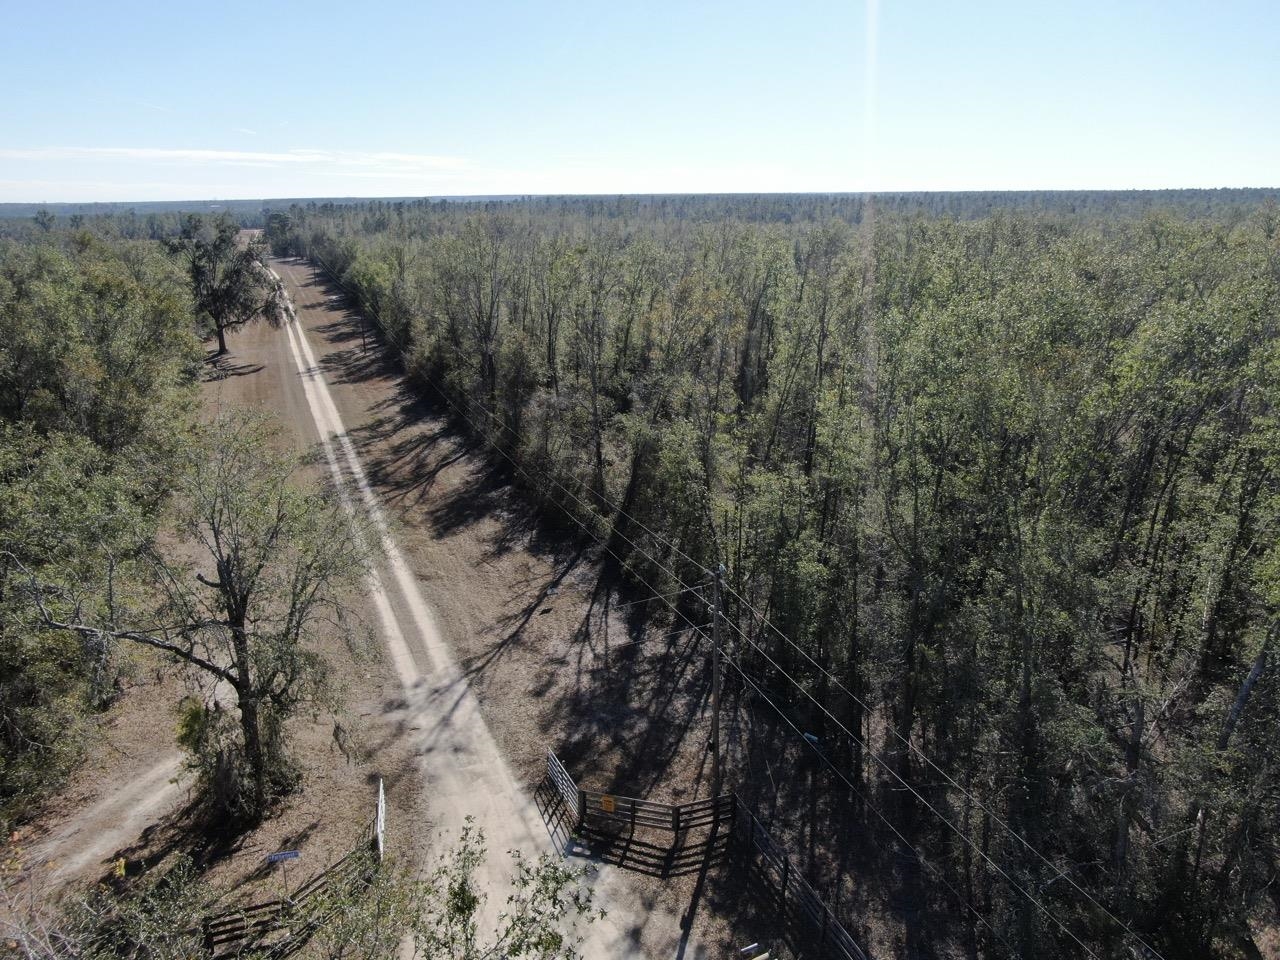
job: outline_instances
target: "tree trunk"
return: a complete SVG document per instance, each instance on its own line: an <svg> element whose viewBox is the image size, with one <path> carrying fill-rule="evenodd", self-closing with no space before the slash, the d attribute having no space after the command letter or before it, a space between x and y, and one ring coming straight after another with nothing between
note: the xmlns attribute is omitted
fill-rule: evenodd
<svg viewBox="0 0 1280 960"><path fill-rule="evenodd" d="M266 781L266 760L261 738L261 728L259 720L258 699L255 692L250 689L241 689L239 693L238 703L241 719L241 725L245 748L245 756L251 772L251 802L253 819L257 819L265 809L267 796Z"/></svg>
<svg viewBox="0 0 1280 960"><path fill-rule="evenodd" d="M247 599L231 594L227 604L231 629L233 653L235 662L236 688L246 760L249 767L251 780L251 816L256 820L265 811L267 798L266 779L266 759L262 741L258 691L255 686L246 622ZM222 581L225 585L230 579L227 565L219 563Z"/></svg>

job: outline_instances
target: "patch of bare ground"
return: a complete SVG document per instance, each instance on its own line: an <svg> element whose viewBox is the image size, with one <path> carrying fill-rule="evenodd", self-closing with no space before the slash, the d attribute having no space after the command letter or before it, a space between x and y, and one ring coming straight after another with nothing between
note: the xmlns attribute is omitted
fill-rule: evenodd
<svg viewBox="0 0 1280 960"><path fill-rule="evenodd" d="M49 798L36 816L15 830L8 839L10 851L21 863L39 859L69 879L105 869L105 861L77 865L83 850L99 838L103 830L118 824L126 810L110 808L121 786L145 783L150 793L168 783L169 777L149 776L166 757L177 754L174 745L175 716L158 713L156 703L176 704L185 691L180 679L162 665L158 656L141 650L121 659L114 703L97 718L84 760L57 794ZM81 818L81 812L102 808L98 818Z"/></svg>
<svg viewBox="0 0 1280 960"><path fill-rule="evenodd" d="M415 768L415 751L409 723L398 704L399 682L378 663L355 663L348 710L341 720L346 735L335 736L334 722L326 715L294 721L293 755L302 775L296 789L255 830L225 833L204 823L188 809L161 821L125 853L145 867L178 850L192 854L204 868L204 877L213 888L222 892L226 906L239 906L280 896L342 857L358 843L373 817L379 777L386 782L388 807L388 843L391 851L411 849L419 842L420 796L405 773ZM301 856L283 867L267 865L267 854L296 849ZM330 661L340 669L348 665L335 658Z"/></svg>
<svg viewBox="0 0 1280 960"><path fill-rule="evenodd" d="M325 654L347 680L348 707L340 716L345 752L336 740L334 721L327 713L293 720L294 756L301 776L298 786L257 829L239 834L223 830L202 816L176 743L176 707L189 687L149 652L133 657L117 704L102 715L88 758L63 790L9 840L8 857L29 868L41 896L53 899L113 876L120 858L131 875L155 866L176 853L190 854L205 869L206 879L234 905L278 896L282 877L264 867L266 854L283 849L299 849L302 857L291 865L290 885L300 882L349 851L372 816L379 776L387 779L390 845L411 848L417 843L418 793L402 775L415 761L407 720L397 708L399 685L378 658L352 658L343 645L335 644Z"/></svg>

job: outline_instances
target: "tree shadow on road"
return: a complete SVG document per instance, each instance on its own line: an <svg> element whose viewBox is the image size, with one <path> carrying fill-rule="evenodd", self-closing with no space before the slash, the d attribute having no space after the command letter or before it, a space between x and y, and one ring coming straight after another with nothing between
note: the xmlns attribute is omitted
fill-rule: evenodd
<svg viewBox="0 0 1280 960"><path fill-rule="evenodd" d="M616 557L610 556L585 534L549 490L520 489L528 480L503 457L467 431L470 425L431 388L414 383L375 332L370 334L370 358L360 351L358 322L348 315L319 329L326 340L325 368L339 383L387 379L388 395L371 410L371 420L351 432L373 482L390 503L422 508L436 538L468 531L483 541L485 563L522 548L541 560L540 571L508 581L509 611L481 628L484 648L460 664L485 709L501 713L518 700L524 713L502 721L521 725L512 763L528 774L541 769L544 749L552 747L585 787L677 804L708 795L712 785L707 750L711 677L705 601L693 592L678 599L674 613L631 585ZM844 916L889 917L894 928L938 929L929 914L956 906L925 900L916 868L899 861L887 829L868 815L868 809L808 754L803 740L771 719L769 708L729 683L722 722L731 781L829 906ZM774 906L734 870L706 869L687 892L689 919L708 908L744 930L779 932L760 918ZM564 851L564 814L541 786L534 794L553 838ZM561 604L578 611L576 623L553 635L533 627ZM944 955L948 945L927 946L917 934L904 948L910 957ZM850 876L875 878L875 886L849 887Z"/></svg>
<svg viewBox="0 0 1280 960"><path fill-rule="evenodd" d="M264 369L264 364L255 364L237 361L232 353L220 354L216 350L206 353L205 364L201 371L201 380L207 382L213 382L235 377L251 375Z"/></svg>

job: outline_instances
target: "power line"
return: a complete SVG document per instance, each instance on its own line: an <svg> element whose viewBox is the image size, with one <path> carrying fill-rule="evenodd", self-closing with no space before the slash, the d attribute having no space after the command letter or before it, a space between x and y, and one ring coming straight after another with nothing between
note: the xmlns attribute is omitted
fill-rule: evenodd
<svg viewBox="0 0 1280 960"><path fill-rule="evenodd" d="M701 590L705 586L702 584L697 584L669 594L651 596L638 600L612 605L613 609L621 609L658 600L664 600L681 596L690 592Z"/></svg>
<svg viewBox="0 0 1280 960"><path fill-rule="evenodd" d="M1069 884L1073 889L1101 911L1129 936L1154 956L1155 960L1165 960L1162 956L1131 928L1077 883L1065 869L1054 864L996 813L960 784L891 723L886 723L886 729L899 741L991 819L1001 829L1019 842L1024 847ZM851 698L865 711L872 712L871 707L861 698L847 688L843 683L734 590L727 589L755 616L839 689ZM752 642L737 624L730 622L731 626L750 643ZM788 676L791 682L813 699L799 682ZM833 721L843 729L843 725L832 716ZM823 712L831 716L825 708L819 705Z"/></svg>
<svg viewBox="0 0 1280 960"><path fill-rule="evenodd" d="M1079 884L1065 868L1056 865L975 795L960 784L891 723L885 725L889 732L992 820L995 824L1067 883L1158 960L1163 960L1162 955L1108 908ZM822 666L807 652L787 636L737 591L726 585L725 589L765 625L791 646L840 690L850 697L869 713L873 712L867 703L851 691L836 677ZM599 491L591 490L592 494L623 518L637 526L693 566L702 566L671 540L629 514ZM494 418L496 423L518 440L520 435L480 404ZM665 569L645 553L639 551L656 566ZM679 582L679 578L667 570L665 571ZM627 540L635 549L639 549L632 541ZM741 634L736 624L730 624Z"/></svg>
<svg viewBox="0 0 1280 960"><path fill-rule="evenodd" d="M725 655L725 659L757 696L763 699L836 776L865 803L911 853L921 865L926 868L1003 944L1018 958L1019 953L996 929L968 899L948 881L942 871L923 856L869 797L836 766L819 746L804 736L803 732L786 714L731 657Z"/></svg>
<svg viewBox="0 0 1280 960"><path fill-rule="evenodd" d="M967 832L958 827L939 811L886 761L881 757L860 737L851 731L796 680L787 673L774 659L739 628L732 624L737 632L781 674L810 699L818 709L849 737L857 743L888 773L896 780L1005 880L1011 887L1022 895L1072 939L1091 957L1097 958L1096 954L1062 921L1030 892L1012 877L993 859L972 841Z"/></svg>
<svg viewBox="0 0 1280 960"><path fill-rule="evenodd" d="M937 810L932 804L917 791L859 737L854 734L807 691L802 684L784 670L757 644L739 627L730 621L730 626L767 660L770 664L799 690L812 700L819 710L832 720L845 734L860 744L867 753L921 802L931 812L958 836L1010 885L1015 890L1020 893L1073 940L1091 957L1097 959L1097 955L1090 950L1086 944L1046 907L1029 892L1018 883L986 853L974 845L973 841L968 837L966 832L957 827ZM435 391L481 436L489 440L493 448L530 482L536 484L536 479L527 469L487 436L485 431L446 393L431 378L422 377L424 381L430 384ZM672 596L685 593L698 587L685 585L680 577L660 563L626 536L618 532L615 527L611 534L622 540L659 570L667 574L677 583L681 585L682 589ZM735 591L729 588L729 592L733 594L741 603L749 609L788 643L794 647L812 663L825 674L830 677L829 673L822 668L804 651L788 638ZM699 564L667 539L655 533L646 526L600 495L605 502L616 509L619 515L626 518L648 532L657 539L666 544L692 564L700 568ZM737 664L730 658L726 657L737 672L765 699L802 738L808 743L808 739L803 737L803 733L795 725L745 674ZM572 511L566 511L567 515L601 546L608 552L625 565L625 560L617 555L588 525L573 515ZM376 311L371 309L368 304L363 302L363 298L356 294L356 299L360 301L365 309L373 315L382 331L403 351L404 347L397 337L391 332L381 320ZM551 475L544 478L569 496L587 511L591 512L591 507ZM487 413L494 423L506 429L518 438L513 429L505 425L492 410L482 403L472 399L470 401ZM662 601L694 629L699 629L665 597L655 590L654 598ZM819 756L820 754L828 766L835 770L842 780L861 796L862 794L818 749ZM332 270L320 259L321 263L342 289L347 290L346 286L334 275ZM836 680L832 678L837 685L866 708L865 704L846 689ZM927 863L919 854L905 839L901 838L912 850L923 863ZM632 573L640 582L651 589L655 589L642 578ZM1142 940L1125 927L1132 936L1145 946ZM871 806L883 820L883 816L872 804ZM897 830L889 824L896 834L901 837ZM1086 892L1084 895L1096 904ZM1067 877L1068 881L1074 886L1074 882ZM809 743L816 751L816 745ZM1157 952L1156 957L1163 960ZM983 922L990 928L984 918ZM1049 864L1054 870L1058 869ZM946 774L939 769L940 773Z"/></svg>
<svg viewBox="0 0 1280 960"><path fill-rule="evenodd" d="M634 646L645 644L658 640L666 639L694 630L705 636L702 631L712 624L708 623L697 626L685 626L672 631L635 640L613 645L606 648L604 653L611 653Z"/></svg>

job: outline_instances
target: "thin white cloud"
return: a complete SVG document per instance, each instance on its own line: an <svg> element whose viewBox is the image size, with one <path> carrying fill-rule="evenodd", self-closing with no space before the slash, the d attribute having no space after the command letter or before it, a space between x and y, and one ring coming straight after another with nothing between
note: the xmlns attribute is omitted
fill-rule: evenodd
<svg viewBox="0 0 1280 960"><path fill-rule="evenodd" d="M251 135L257 135L257 131L251 129L246 127L238 127L234 129L238 132Z"/></svg>
<svg viewBox="0 0 1280 960"><path fill-rule="evenodd" d="M124 181L31 179L22 180L0 178L0 202L99 202L142 201L167 197L186 197L235 196L238 186L230 183L201 184L200 192L194 194L192 185L187 183L146 180L134 182Z"/></svg>
<svg viewBox="0 0 1280 960"><path fill-rule="evenodd" d="M48 147L44 148L0 148L0 160L39 160L140 162L173 165L219 165L265 167L291 167L311 166L341 175L346 171L378 169L389 174L409 174L463 169L470 165L464 158L437 155L315 149L298 149L278 152L206 149L119 147Z"/></svg>

